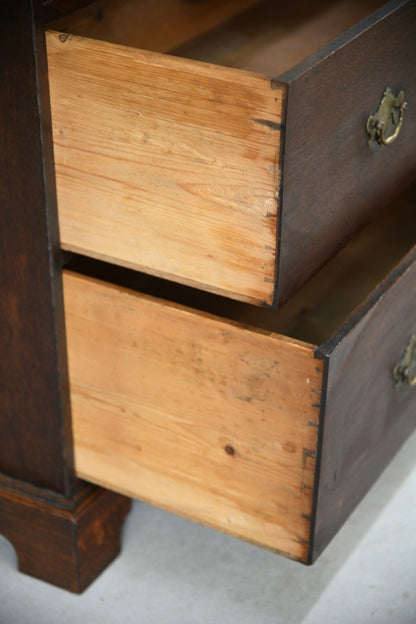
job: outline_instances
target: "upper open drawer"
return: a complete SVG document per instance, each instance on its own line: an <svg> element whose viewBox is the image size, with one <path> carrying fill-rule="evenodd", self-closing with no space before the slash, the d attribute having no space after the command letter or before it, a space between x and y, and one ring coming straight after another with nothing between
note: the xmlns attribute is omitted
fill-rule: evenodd
<svg viewBox="0 0 416 624"><path fill-rule="evenodd" d="M388 193L415 173L416 119L412 105L404 112L402 101L416 102L414 66L416 55L416 1L393 1L380 8L380 0L348 2L295 2L215 0L196 2L181 0L100 0L52 23L51 27L70 34L47 32L47 41L61 240L63 248L258 305L276 306L308 279L352 234L380 210ZM397 95L404 92L385 118L385 126L369 146L368 117L376 112L387 86ZM388 145L382 144L396 134L398 138Z"/></svg>

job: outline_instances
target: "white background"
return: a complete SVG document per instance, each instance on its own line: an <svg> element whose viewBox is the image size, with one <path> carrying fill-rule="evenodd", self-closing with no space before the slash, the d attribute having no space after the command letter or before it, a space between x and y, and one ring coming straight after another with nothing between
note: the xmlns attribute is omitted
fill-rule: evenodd
<svg viewBox="0 0 416 624"><path fill-rule="evenodd" d="M124 529L122 554L81 597L73 595L18 573L14 548L0 536L0 624L93 624L97 623L138 624L359 624L416 624L416 436L412 436L315 565L309 568L224 535L140 503L135 503Z"/></svg>

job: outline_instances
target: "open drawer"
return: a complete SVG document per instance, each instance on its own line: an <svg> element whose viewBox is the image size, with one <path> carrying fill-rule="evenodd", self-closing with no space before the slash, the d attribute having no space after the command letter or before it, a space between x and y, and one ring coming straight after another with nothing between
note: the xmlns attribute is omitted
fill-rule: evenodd
<svg viewBox="0 0 416 624"><path fill-rule="evenodd" d="M176 285L175 302L134 291L119 284L138 285L143 276L119 268L117 285L96 278L109 267L74 259L71 271L64 272L64 287L76 470L82 478L151 503L304 562L312 562L330 540L416 424L416 347L416 287L416 248L412 249L374 290L382 272L386 272L416 240L415 201L410 197L403 198L378 221L369 226L286 304L277 313ZM147 277L140 285L161 295L172 286ZM373 292L342 322L346 314L371 287ZM73 272L82 266L89 276Z"/></svg>
<svg viewBox="0 0 416 624"><path fill-rule="evenodd" d="M380 211L389 195L415 173L416 118L413 105L404 113L404 98L415 103L416 1L394 1L382 6L380 0L335 1L211 0L196 2L189 0L101 0L50 23L49 27L63 32L47 32L49 73L61 238L63 248L250 303L274 307L294 292L360 228ZM399 97L386 118L383 133L369 145L368 118L376 113L387 86ZM381 142L399 134L389 146Z"/></svg>

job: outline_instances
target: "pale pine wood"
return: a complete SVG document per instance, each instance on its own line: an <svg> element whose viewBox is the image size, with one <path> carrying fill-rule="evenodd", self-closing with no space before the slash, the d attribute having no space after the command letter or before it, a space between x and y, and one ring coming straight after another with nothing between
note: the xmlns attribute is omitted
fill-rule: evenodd
<svg viewBox="0 0 416 624"><path fill-rule="evenodd" d="M249 302L272 304L274 291L277 236L277 200L280 182L279 156L282 91L271 89L269 80L261 76L76 37L48 33L47 41L60 228L62 247Z"/></svg>
<svg viewBox="0 0 416 624"><path fill-rule="evenodd" d="M258 2L258 0L211 0L207 1L169 0L96 0L95 2L51 23L52 29L119 44L161 52L165 52L206 31L250 6Z"/></svg>
<svg viewBox="0 0 416 624"><path fill-rule="evenodd" d="M307 559L322 379L321 364L314 359L312 346L240 325L71 273L64 273L64 286L76 470L80 477L141 499L244 539L301 560Z"/></svg>

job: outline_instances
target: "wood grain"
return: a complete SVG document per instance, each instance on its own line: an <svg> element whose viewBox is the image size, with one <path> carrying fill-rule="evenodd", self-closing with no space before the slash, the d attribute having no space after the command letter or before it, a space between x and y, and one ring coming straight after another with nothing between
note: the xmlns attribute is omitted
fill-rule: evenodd
<svg viewBox="0 0 416 624"><path fill-rule="evenodd" d="M47 77L47 62L40 1L24 0L17 3L12 0L5 0L0 3L0 46L2 95L0 101L0 348L2 355L0 366L0 472L62 494L70 494L74 481L69 398L59 244L50 110Z"/></svg>
<svg viewBox="0 0 416 624"><path fill-rule="evenodd" d="M120 548L120 536L123 522L130 508L130 500L120 495L86 484L72 500L66 499L52 502L41 499L37 494L31 496L2 486L0 481L0 533L6 537L15 548L20 571L74 593L81 593L110 562L118 555Z"/></svg>
<svg viewBox="0 0 416 624"><path fill-rule="evenodd" d="M264 0L250 7L205 33L187 41L169 52L179 56L262 73L275 77L291 69L307 57L327 44L383 3L383 0L361 0L351 1L317 0L293 0L289 3L280 3L273 0Z"/></svg>
<svg viewBox="0 0 416 624"><path fill-rule="evenodd" d="M62 247L237 298L257 303L272 304L275 283L277 200L280 176L279 151L282 92L271 90L269 81L261 76L182 60L71 36L67 38L48 33L48 52L59 214Z"/></svg>
<svg viewBox="0 0 416 624"><path fill-rule="evenodd" d="M416 332L416 246L355 312L350 316L333 336L319 348L317 355L326 361L327 373L327 385L320 471L312 560L319 555L388 464L415 427L416 394L414 388L404 385L397 388L393 376L394 367L401 359L412 334Z"/></svg>
<svg viewBox="0 0 416 624"><path fill-rule="evenodd" d="M218 24L259 1L257 0L157 0L96 0L85 7L52 23L50 27L56 30L118 44L160 52L166 52Z"/></svg>
<svg viewBox="0 0 416 624"><path fill-rule="evenodd" d="M242 326L71 273L64 273L65 298L76 467L77 474L93 482L128 494L247 540L301 560L307 560L322 372L314 359L312 346Z"/></svg>
<svg viewBox="0 0 416 624"><path fill-rule="evenodd" d="M288 87L281 214L278 302L284 301L364 225L377 216L395 194L416 177L416 116L413 112L405 117L405 125L397 140L387 147L376 143L369 148L366 124L369 114L376 110L387 85L397 92L403 88L409 101L416 101L416 82L414 78L414 60L416 56L416 3L412 0L397 0L389 3L295 68L279 77Z"/></svg>
<svg viewBox="0 0 416 624"><path fill-rule="evenodd" d="M379 218L370 223L335 256L288 301L277 310L247 304L140 273L133 270L72 254L67 266L69 270L163 299L279 334L291 337L315 345L323 343L344 321L351 312L385 277L410 249L416 239L415 203L416 187L412 186L399 194Z"/></svg>
<svg viewBox="0 0 416 624"><path fill-rule="evenodd" d="M121 526L130 504L125 498L79 482L74 470L62 285L54 173L53 152L42 4L41 0L1 0L0 5L0 46L2 95L0 106L0 342L2 356L0 367L0 533L10 540L16 550L20 570L72 591L82 591L119 552Z"/></svg>

